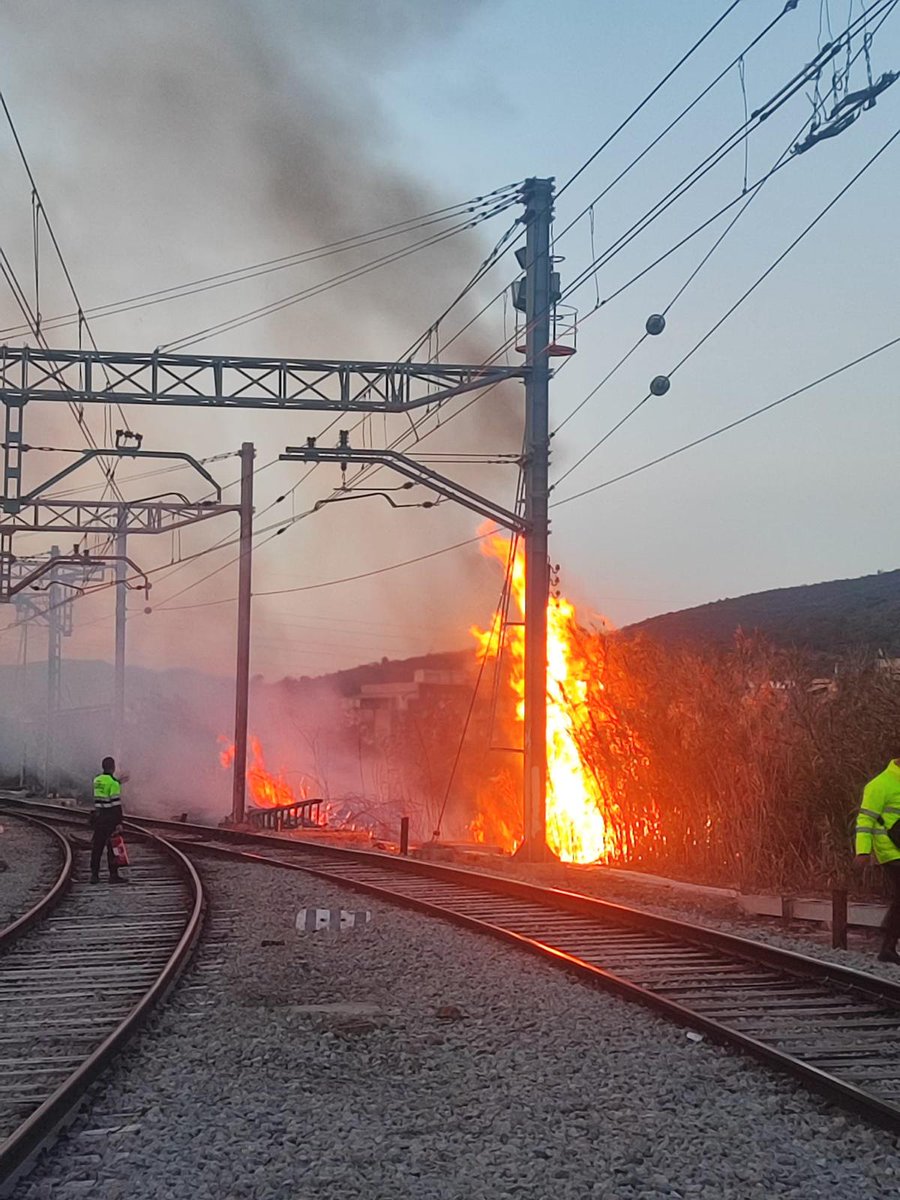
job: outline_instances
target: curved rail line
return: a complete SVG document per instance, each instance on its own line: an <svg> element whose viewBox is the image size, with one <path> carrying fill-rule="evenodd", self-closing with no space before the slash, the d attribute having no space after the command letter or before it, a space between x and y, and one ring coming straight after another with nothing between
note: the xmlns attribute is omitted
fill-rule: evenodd
<svg viewBox="0 0 900 1200"><path fill-rule="evenodd" d="M55 907L70 886L74 863L74 858L69 841L52 825L26 814L16 813L12 819L23 821L40 829L54 842L60 854L61 862L59 871L53 882L40 898L27 910L0 931L0 953L6 950L19 937Z"/></svg>
<svg viewBox="0 0 900 1200"><path fill-rule="evenodd" d="M255 835L175 822L141 822L167 831L191 854L210 854L297 870L443 918L515 944L595 984L642 1004L723 1044L742 1049L768 1065L788 1073L831 1100L895 1132L900 1132L900 983L723 932L579 894L461 868L274 836Z"/></svg>
<svg viewBox="0 0 900 1200"><path fill-rule="evenodd" d="M138 836L128 886L88 885L88 849L75 846L70 888L52 911L39 913L10 946L0 946L0 1193L5 1196L74 1113L85 1092L174 983L187 961L201 929L204 906L203 888L193 864L181 850L153 833L131 827Z"/></svg>

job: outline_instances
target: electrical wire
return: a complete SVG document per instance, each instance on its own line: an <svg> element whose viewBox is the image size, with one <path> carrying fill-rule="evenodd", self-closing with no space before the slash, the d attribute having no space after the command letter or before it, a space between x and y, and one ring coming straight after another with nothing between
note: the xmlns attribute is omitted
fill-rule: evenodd
<svg viewBox="0 0 900 1200"><path fill-rule="evenodd" d="M793 160L789 152L807 123L805 119L800 128L789 141L785 149L766 174L749 186L745 185L741 193L735 197L614 291L601 300L581 318L581 325L600 308L610 303L742 200L743 205L692 270L684 282L661 311L662 316L667 315L702 271L758 195L763 187L776 173ZM598 383L555 428L550 437L556 436L615 375L650 335L645 331ZM861 54L866 53L871 40L897 5L894 0L873 31L865 37L864 44L848 61L847 70L851 69ZM617 431L618 424L606 437Z"/></svg>
<svg viewBox="0 0 900 1200"><path fill-rule="evenodd" d="M161 346L160 350L177 351L189 345L198 344L222 333L231 332L263 317L268 316L308 299L322 294L344 283L361 277L386 265L390 265L424 249L437 245L462 232L471 229L504 211L515 202L515 198L502 201L491 208L446 230L428 236L406 247L391 252L360 266L355 267L307 288L213 325L174 340Z"/></svg>
<svg viewBox="0 0 900 1200"><path fill-rule="evenodd" d="M667 374L668 380L698 352L702 347L730 318L737 310L866 173L900 136L899 127L816 215L775 259L690 349L679 360ZM553 486L557 487L585 462L603 444L652 398L652 390L639 401L606 433L576 460L559 478Z"/></svg>
<svg viewBox="0 0 900 1200"><path fill-rule="evenodd" d="M443 818L447 807L473 714L488 657L486 649L481 656L476 677L445 787L441 805L433 834L435 841L440 837ZM502 615L505 596L510 585L519 535L513 534L510 539L510 546L501 594L493 615L488 641L488 647L492 644L496 628L498 637L502 635Z"/></svg>
<svg viewBox="0 0 900 1200"><path fill-rule="evenodd" d="M711 171L733 150L742 145L745 136L754 131L794 97L822 69L823 65L836 57L840 50L859 31L854 27L861 26L862 18L858 18L847 27L837 42L828 45L808 64L751 114L749 125L743 123L722 142L646 212L573 279L563 292L561 299L567 299L592 278L593 274L600 270ZM898 0L883 0L876 12L888 14Z"/></svg>
<svg viewBox="0 0 900 1200"><path fill-rule="evenodd" d="M630 123L677 72L693 55L738 6L741 0L733 0L726 9L707 30L649 92L644 98L604 140L567 180L557 194L557 198L563 194L593 163L626 126ZM788 0L788 7L796 7L796 0Z"/></svg>
<svg viewBox="0 0 900 1200"><path fill-rule="evenodd" d="M677 448L616 476L578 492L551 502L550 507L555 508L584 497L650 469L748 422L812 390L886 351L900 344L900 335L866 353L771 402L756 409L747 414Z"/></svg>
<svg viewBox="0 0 900 1200"><path fill-rule="evenodd" d="M454 205L331 243L226 271L167 288L140 294L118 301L87 309L82 313L67 313L42 321L42 328L51 330L65 328L77 323L79 315L97 319L192 296L221 287L258 278L274 272L309 263L332 255L359 248L455 218L465 213L474 213L484 206L496 203L496 197L515 190L519 185L510 184L485 195ZM13 326L0 330L0 336L15 336L29 331L29 326Z"/></svg>
<svg viewBox="0 0 900 1200"><path fill-rule="evenodd" d="M731 72L778 24L785 15L793 8L787 4L777 16L766 25L708 84L654 137L642 151L629 162L557 236L557 241L572 228L576 222L592 211L595 206L624 178ZM745 114L745 126L749 124L749 119Z"/></svg>
<svg viewBox="0 0 900 1200"><path fill-rule="evenodd" d="M254 598L292 594L326 588L377 576L431 559L481 541L484 537L491 536L492 530L421 555L379 568L345 577L295 587L254 592ZM166 608L162 611L179 611L236 602L237 596L225 599ZM158 606L154 611L160 611Z"/></svg>

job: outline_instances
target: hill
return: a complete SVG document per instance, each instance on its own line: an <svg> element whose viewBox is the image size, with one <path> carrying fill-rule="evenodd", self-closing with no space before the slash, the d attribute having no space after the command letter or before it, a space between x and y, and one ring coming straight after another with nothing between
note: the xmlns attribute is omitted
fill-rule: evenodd
<svg viewBox="0 0 900 1200"><path fill-rule="evenodd" d="M641 632L666 645L687 644L723 645L730 643L739 629L746 634L761 633L777 645L798 647L828 655L844 654L862 649L873 653L881 650L890 657L900 657L900 569L862 577L772 590L721 600L672 613L662 614L627 627L626 634Z"/></svg>

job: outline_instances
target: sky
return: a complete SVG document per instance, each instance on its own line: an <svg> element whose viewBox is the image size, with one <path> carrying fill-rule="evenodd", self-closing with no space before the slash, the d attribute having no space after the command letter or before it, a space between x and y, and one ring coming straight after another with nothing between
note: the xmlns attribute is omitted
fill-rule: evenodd
<svg viewBox="0 0 900 1200"><path fill-rule="evenodd" d="M561 0L553 5L532 0L293 0L84 0L8 1L1 19L0 83L85 310L376 230L538 175L567 181L727 7L726 0ZM895 211L900 145L897 139L677 373L666 396L651 399L565 479L559 478L645 396L652 377L669 373L900 126L900 83L845 132L792 159L767 183L675 303L668 307L726 225L723 217L617 296L615 292L769 169L808 124L813 107L804 89L577 290L578 348L551 384L552 425L561 424L640 338L648 314L667 310L666 332L643 343L553 439L552 553L564 590L588 617L601 613L615 624L746 592L895 568L896 349L670 461L566 503L568 497L618 476L802 386L895 336ZM479 519L451 505L395 510L379 498L329 506L297 521L339 483L338 469L278 463L278 453L322 429L321 415L132 410L127 415L148 448L226 457L208 466L236 500L237 448L247 438L257 444L257 529L254 581L253 670L273 679L470 644L469 627L487 622L503 581L472 545L412 565L333 585L473 538ZM485 223L310 299L200 342L189 336L384 254L385 242L192 296L91 320L101 349L148 350L183 340L196 352L394 360L451 301L521 211L514 205ZM736 66L622 180L603 190L784 8L783 0L741 0L708 40L558 198L554 247L564 287L745 121L745 92ZM129 596L129 661L231 674L237 585L233 517L177 537L131 539L130 553L153 578L152 594ZM771 98L861 6L858 0L800 0L742 61L747 112ZM522 390L515 384L476 403L411 448L411 453L515 455L521 440ZM501 291L516 275L509 253L440 327L444 343L495 295L499 297L444 357L480 363L511 335L513 314ZM31 300L35 299L31 192L8 129L0 122L0 242ZM108 659L113 651L113 592L79 599L67 656ZM76 449L79 431L61 405L30 405L25 436L32 445ZM510 505L517 480L509 464L445 464L440 468ZM45 320L73 306L45 232L39 241L39 303ZM134 464L117 476L131 499L172 488L202 494L185 471L132 480L155 465ZM900 12L891 13L871 46L873 74L900 67ZM73 454L33 450L25 465L32 484L73 459ZM409 428L402 416L366 424L367 444L379 445ZM15 662L21 633L0 624L0 659ZM20 319L9 291L0 293L0 325L11 331ZM101 443L120 422L89 412ZM48 550L46 537L20 538L18 554ZM82 469L83 496L100 495L96 470ZM76 345L71 326L47 335L52 345ZM850 91L866 85L861 57L850 75ZM223 548L183 562L221 538Z"/></svg>

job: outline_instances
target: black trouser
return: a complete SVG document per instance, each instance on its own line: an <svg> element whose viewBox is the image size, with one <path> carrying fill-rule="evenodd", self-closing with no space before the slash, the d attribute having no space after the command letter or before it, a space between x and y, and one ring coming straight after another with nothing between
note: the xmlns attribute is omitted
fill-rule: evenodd
<svg viewBox="0 0 900 1200"><path fill-rule="evenodd" d="M886 948L894 949L900 934L900 859L887 862L882 865L889 892L889 906L881 927L883 935L883 943Z"/></svg>
<svg viewBox="0 0 900 1200"><path fill-rule="evenodd" d="M91 863L91 876L98 876L103 852L105 846L107 860L110 876L114 876L119 872L111 844L111 836L120 823L121 818L117 812L107 813L96 809L92 816L93 835L92 840Z"/></svg>

